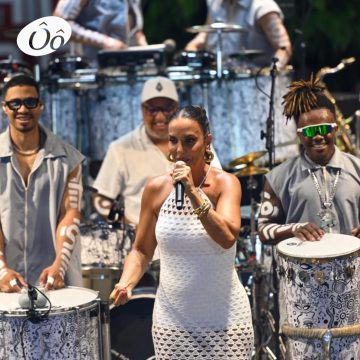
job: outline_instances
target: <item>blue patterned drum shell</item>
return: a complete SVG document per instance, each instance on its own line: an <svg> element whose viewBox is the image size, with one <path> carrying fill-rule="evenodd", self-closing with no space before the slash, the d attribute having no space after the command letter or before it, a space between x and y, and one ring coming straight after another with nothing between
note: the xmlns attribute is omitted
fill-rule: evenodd
<svg viewBox="0 0 360 360"><path fill-rule="evenodd" d="M254 151L265 150L265 139L260 138L261 129L266 131L266 123L269 112L269 98L258 90L254 76L244 73L240 73L233 77L223 80L220 85L217 81L208 82L206 90L201 84L192 85L190 100L192 104L208 103L208 112L213 138L213 144L221 163L225 165L235 158ZM286 125L286 119L282 114L283 108L281 104L283 96L286 92L291 79L289 73L282 73L276 78L274 100L274 117L275 139L275 157L277 161L284 160L298 154L298 147L295 143L296 137L296 127L294 122L290 121ZM262 75L258 77L258 85L266 94L270 94L271 82L271 76Z"/></svg>
<svg viewBox="0 0 360 360"><path fill-rule="evenodd" d="M302 328L336 328L360 323L360 239L352 236L337 234L325 234L321 240L313 242L300 240L296 238L292 238L282 241L277 245L278 259L278 269L280 280L280 298L283 298L281 306L285 307L286 322L291 326ZM294 358L311 359L318 351L320 356L322 349L321 340L298 339L298 341L290 340L290 349ZM353 337L333 338L332 345L332 359L338 358L336 354L351 349L355 351L359 345L359 339Z"/></svg>
<svg viewBox="0 0 360 360"><path fill-rule="evenodd" d="M10 360L25 360L23 354L24 350L26 359L37 359L58 360L62 359L87 360L99 359L101 355L101 343L100 339L101 333L98 296L96 291L74 287L68 287L62 289L49 291L47 295L52 303L52 309L47 319L35 324L27 320L26 309L20 309L18 304L20 293L0 293L0 358ZM47 310L41 309L40 313L44 314Z"/></svg>

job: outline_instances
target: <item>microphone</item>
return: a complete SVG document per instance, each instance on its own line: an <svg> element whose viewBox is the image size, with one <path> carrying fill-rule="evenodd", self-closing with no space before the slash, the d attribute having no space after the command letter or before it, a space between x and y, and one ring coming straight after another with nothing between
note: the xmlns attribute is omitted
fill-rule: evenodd
<svg viewBox="0 0 360 360"><path fill-rule="evenodd" d="M176 182L175 185L175 199L177 211L183 209L184 201L184 185L180 182Z"/></svg>
<svg viewBox="0 0 360 360"><path fill-rule="evenodd" d="M38 292L36 288L29 284L28 283L28 288L25 292L21 294L18 301L21 308L24 309L34 310L34 307L39 308L44 308L46 305L47 301L45 297L40 293Z"/></svg>

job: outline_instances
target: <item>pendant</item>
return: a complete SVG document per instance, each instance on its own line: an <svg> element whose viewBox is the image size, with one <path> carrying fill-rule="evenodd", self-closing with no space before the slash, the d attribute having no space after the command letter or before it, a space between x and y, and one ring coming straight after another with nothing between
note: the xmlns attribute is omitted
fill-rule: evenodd
<svg viewBox="0 0 360 360"><path fill-rule="evenodd" d="M322 209L317 215L321 218L322 226L320 227L325 228L331 228L335 226L336 224L336 217L334 212L329 208L324 208L326 209Z"/></svg>

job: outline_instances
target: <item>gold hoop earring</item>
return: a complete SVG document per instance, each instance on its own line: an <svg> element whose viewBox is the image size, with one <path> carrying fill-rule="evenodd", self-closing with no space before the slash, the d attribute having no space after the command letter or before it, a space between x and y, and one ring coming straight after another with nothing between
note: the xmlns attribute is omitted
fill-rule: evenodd
<svg viewBox="0 0 360 360"><path fill-rule="evenodd" d="M210 164L214 158L214 154L210 148L211 147L207 147L204 154L204 159L207 164Z"/></svg>
<svg viewBox="0 0 360 360"><path fill-rule="evenodd" d="M167 157L168 160L172 162L176 161L175 160L170 152Z"/></svg>

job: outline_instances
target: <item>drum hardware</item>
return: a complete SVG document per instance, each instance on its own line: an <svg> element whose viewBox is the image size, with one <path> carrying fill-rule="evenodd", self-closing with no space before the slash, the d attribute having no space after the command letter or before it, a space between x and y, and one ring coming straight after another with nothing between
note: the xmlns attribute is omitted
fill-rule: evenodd
<svg viewBox="0 0 360 360"><path fill-rule="evenodd" d="M339 134L336 139L336 143L339 148L344 151L356 155L356 145L352 138L351 129L349 125L350 120L345 119L341 111L337 105L335 98L331 94L326 85L324 79L327 75L336 73L342 70L347 66L352 64L356 61L355 57L348 58L342 59L338 65L332 68L326 67L322 68L317 72L316 77L320 79L320 83L324 88L324 93L330 100L333 104L335 108L335 120L338 125L339 129Z"/></svg>
<svg viewBox="0 0 360 360"><path fill-rule="evenodd" d="M8 81L14 76L16 75L23 74L31 76L33 76L33 72L31 69L30 65L25 62L13 59L11 55L9 55L8 59L4 60L0 60L0 84L6 83Z"/></svg>
<svg viewBox="0 0 360 360"><path fill-rule="evenodd" d="M245 29L239 25L233 24L228 24L218 21L208 25L196 26L191 27L186 29L187 32L194 33L204 32L211 33L215 32L217 36L216 49L216 70L217 80L220 82L222 78L222 73L223 69L222 60L223 55L222 44L222 33L233 32L245 32Z"/></svg>
<svg viewBox="0 0 360 360"><path fill-rule="evenodd" d="M152 74L149 75L155 76L162 72L165 67L165 55L166 45L162 44L160 45L154 45L130 47L123 50L112 51L106 50L100 50L98 53L98 62L100 70L110 69L117 68L122 72L125 72L130 77L134 77L139 70L144 67L150 67L154 70Z"/></svg>

